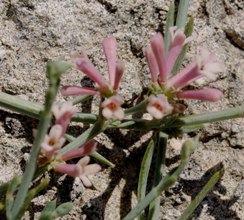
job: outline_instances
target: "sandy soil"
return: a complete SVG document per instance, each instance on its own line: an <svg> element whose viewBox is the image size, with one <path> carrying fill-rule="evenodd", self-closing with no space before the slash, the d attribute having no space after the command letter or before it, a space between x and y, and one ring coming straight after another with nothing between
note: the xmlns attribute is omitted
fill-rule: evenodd
<svg viewBox="0 0 244 220"><path fill-rule="evenodd" d="M125 1L113 0L0 0L0 90L25 99L37 102L43 102L46 86L45 67L47 60L59 57L68 57L73 52L85 48L95 64L101 71L106 73L106 67L100 44L101 40L105 37L112 34L116 37L119 43L118 56L126 62L126 70L121 86L121 93L127 101L141 92L142 86L146 86L149 79L148 71L143 54L143 49L149 42L150 37L157 31L162 31L169 2L165 0L131 0ZM239 219L244 219L244 118L207 125L201 132L201 142L179 182L161 197L161 220L175 220L187 206L209 177L212 172L212 167L221 162L225 165L225 173L222 179L197 210L192 219L208 220ZM46 202L56 197L58 202L73 201L75 206L69 216L62 219L104 219L108 220L119 219L127 213L136 202L136 182L142 156L148 139L139 132L117 131L108 131L98 137L99 145L99 152L116 164L116 169L105 169L93 178L94 188L85 190L79 181L75 181L71 178L61 177L51 173L52 181L48 189L35 200L23 219L37 219L38 213ZM195 17L194 39L187 57L189 61L202 47L206 47L215 52L219 60L225 64L226 70L218 75L217 80L211 83L205 82L202 86L208 85L222 90L226 96L223 101L216 103L189 102L189 113L197 113L223 109L240 105L244 100L244 52L244 17L242 0L192 0L189 14ZM11 112L5 109L0 109L0 183L5 182L23 171L26 156L30 150L32 141L32 129L36 127L37 121ZM73 68L62 80L62 84L79 84L84 75ZM175 140L168 152L167 166L173 166L177 162L173 160L179 153L179 140ZM70 131L78 133L83 131L74 123ZM87 105L88 109L96 107ZM83 111L88 110L83 105ZM60 100L64 99L59 95Z"/></svg>

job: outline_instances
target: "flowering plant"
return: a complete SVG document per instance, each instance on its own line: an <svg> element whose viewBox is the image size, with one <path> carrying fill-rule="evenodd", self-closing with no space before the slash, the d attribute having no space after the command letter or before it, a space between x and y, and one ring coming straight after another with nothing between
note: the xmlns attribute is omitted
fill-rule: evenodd
<svg viewBox="0 0 244 220"><path fill-rule="evenodd" d="M193 39L192 35L193 19L190 19L185 25L187 12L185 5L188 1L180 1L178 12L177 21L174 23L174 2L170 7L167 17L166 30L164 36L160 33L156 33L151 39L150 44L144 50L145 58L147 62L151 78L151 82L148 86L146 95L130 108L124 105L124 97L119 92L119 84L126 67L125 62L116 59L117 40L112 36L103 39L102 45L108 69L108 81L103 75L92 63L84 50L72 57L73 62L78 70L85 74L97 84L96 88L90 88L73 85L63 85L59 90L61 74L67 71L71 67L65 62L60 60L47 63L47 72L49 84L44 105L40 105L0 92L0 106L39 119L38 129L34 131L35 139L31 153L23 175L14 178L0 187L0 193L5 193L6 197L0 201L0 211L4 211L4 218L11 219L21 219L33 198L48 185L49 181L46 175L51 170L62 175L67 175L78 179L87 188L93 186L91 176L96 174L103 169L99 164L103 164L112 168L116 165L101 155L97 146L96 136L108 129L123 129L138 130L151 135L149 143L143 157L138 181L137 198L138 204L122 219L129 220L136 218L143 219L147 214L150 219L158 219L160 204L160 194L175 183L184 169L197 145L199 137L190 138L181 145L180 160L178 166L165 173L165 159L168 140L173 137L180 137L184 133L195 132L206 123L240 117L244 117L244 110L243 106L230 109L187 116L185 99L194 99L202 101L217 102L224 98L223 92L215 88L206 88L190 89L189 85L202 79L215 80L217 73L223 71L223 65L218 62L214 54L204 49L188 64L180 69L188 45ZM224 169L220 167L214 174L182 215L181 220L187 219L207 194L222 177ZM53 219L67 214L72 208L72 203L64 203L57 207L54 199L42 211L40 219ZM76 105L83 102L86 98L97 95L100 99L98 105L98 114L88 113L82 113ZM68 128L72 121L85 123L89 126L83 133L76 137L71 136ZM60 104L55 102L58 91L64 96L79 96L80 99ZM148 183L150 170L153 174L152 184ZM133 117L135 113L142 113L140 118ZM146 118L144 114L150 114L150 119ZM90 164L91 158L96 161Z"/></svg>

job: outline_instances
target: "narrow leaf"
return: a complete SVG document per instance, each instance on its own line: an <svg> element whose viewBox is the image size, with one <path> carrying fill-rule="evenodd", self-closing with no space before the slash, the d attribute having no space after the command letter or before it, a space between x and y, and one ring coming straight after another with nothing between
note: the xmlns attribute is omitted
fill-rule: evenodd
<svg viewBox="0 0 244 220"><path fill-rule="evenodd" d="M140 174L139 173L138 188L137 193L138 203L140 203L142 201L146 194L146 189L148 177L149 172L153 155L155 144L153 139L152 138L148 145L142 161L141 163ZM145 219L144 218L144 213L141 213L138 217L139 220Z"/></svg>
<svg viewBox="0 0 244 220"><path fill-rule="evenodd" d="M170 5L169 10L167 14L165 29L164 39L165 49L166 54L168 50L169 49L170 41L170 35L169 28L173 26L174 26L174 20L175 8L175 4L173 0L172 3Z"/></svg>
<svg viewBox="0 0 244 220"><path fill-rule="evenodd" d="M9 220L13 220L14 218L12 212L11 212L14 201L14 195L16 190L20 183L20 178L18 177L14 177L8 185L6 196L5 206L6 208L6 215L8 219Z"/></svg>
<svg viewBox="0 0 244 220"><path fill-rule="evenodd" d="M28 208L30 204L32 199L42 190L47 187L47 186L49 183L49 179L46 178L44 179L34 188L29 191L24 202L24 204L19 212L17 217L15 218L17 219L21 219L21 217L27 209Z"/></svg>
<svg viewBox="0 0 244 220"><path fill-rule="evenodd" d="M165 166L165 160L167 145L168 135L162 132L161 131L158 135L157 147L156 154L156 162L155 171L154 175L153 186L157 186L161 180L163 175L163 171ZM159 217L160 199L160 197L158 197L150 204L149 211L149 219L153 220L157 220Z"/></svg>
<svg viewBox="0 0 244 220"><path fill-rule="evenodd" d="M175 75L180 69L184 60L186 53L187 52L189 47L189 43L185 44L177 59L172 71L172 74ZM185 29L185 33L186 37L187 37L191 36L193 31L194 25L194 19L195 18L191 17L186 25Z"/></svg>
<svg viewBox="0 0 244 220"><path fill-rule="evenodd" d="M189 4L189 0L180 0L180 1L178 9L177 17L176 22L176 26L179 28L184 28L186 23L188 11Z"/></svg>
<svg viewBox="0 0 244 220"><path fill-rule="evenodd" d="M57 215L57 217L61 217L69 213L73 207L73 204L70 202L66 202L68 203L64 203L57 207L56 211Z"/></svg>
<svg viewBox="0 0 244 220"><path fill-rule="evenodd" d="M222 168L214 174L207 183L198 194L187 208L180 217L179 220L187 220L190 216L203 200L209 192L211 190L212 190L215 185L220 179L223 176L224 172L224 168Z"/></svg>
<svg viewBox="0 0 244 220"><path fill-rule="evenodd" d="M161 194L161 192L167 189L175 183L186 165L189 159L189 157L192 152L196 147L197 141L193 140L191 140L184 143L182 149L181 161L179 166L171 171L166 177L161 180L159 184L150 191L143 200L138 203L136 207L133 208L123 220L132 220L138 216L149 204Z"/></svg>

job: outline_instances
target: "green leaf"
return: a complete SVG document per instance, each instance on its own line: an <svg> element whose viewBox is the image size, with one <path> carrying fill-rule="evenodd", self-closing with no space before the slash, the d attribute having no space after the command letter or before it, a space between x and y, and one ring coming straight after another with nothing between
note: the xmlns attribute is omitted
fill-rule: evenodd
<svg viewBox="0 0 244 220"><path fill-rule="evenodd" d="M211 190L212 190L215 185L220 179L223 175L224 173L224 169L223 166L220 170L215 173L214 174L209 180L207 183L197 195L191 203L183 213L178 220L187 220L190 216L203 200L209 192Z"/></svg>
<svg viewBox="0 0 244 220"><path fill-rule="evenodd" d="M14 220L14 216L13 218L12 210L11 212L14 202L14 195L17 189L20 184L21 179L19 178L21 177L14 177L8 185L6 196L5 206L6 208L6 215L8 219L9 220Z"/></svg>
<svg viewBox="0 0 244 220"><path fill-rule="evenodd" d="M51 201L45 206L46 207L42 210L41 214L47 212L51 212L55 211L56 207L56 199L55 199Z"/></svg>
<svg viewBox="0 0 244 220"><path fill-rule="evenodd" d="M80 146L93 138L104 130L104 120L102 119L98 119L98 120L95 124L80 135L71 142L64 147L59 151L59 155L63 155L71 150L79 148Z"/></svg>
<svg viewBox="0 0 244 220"><path fill-rule="evenodd" d="M189 47L189 43L185 44L179 55L173 68L172 73L173 75L177 74L177 73L180 69L184 60L186 53L187 52ZM187 37L191 36L193 31L194 25L194 19L195 18L191 17L188 22L185 28L185 33L186 37Z"/></svg>
<svg viewBox="0 0 244 220"><path fill-rule="evenodd" d="M56 211L57 215L57 217L61 217L67 214L72 210L73 206L74 205L70 202L66 202L68 203L64 203L57 207Z"/></svg>
<svg viewBox="0 0 244 220"><path fill-rule="evenodd" d="M56 203L56 199L54 200L49 202L42 211L40 216L39 220L53 220L55 218L56 214L55 215Z"/></svg>
<svg viewBox="0 0 244 220"><path fill-rule="evenodd" d="M24 213L28 208L30 204L32 199L42 190L47 187L48 183L49 185L49 180L50 179L46 178L44 179L35 187L29 191L24 202L24 204L18 214L16 218L17 219L21 219L21 216L25 214Z"/></svg>
<svg viewBox="0 0 244 220"><path fill-rule="evenodd" d="M165 44L164 48L165 52L167 52L169 48L170 42L170 33L169 28L173 26L174 26L174 20L175 8L175 4L173 0L172 3L170 5L169 10L167 14L166 23L164 38L164 44Z"/></svg>
<svg viewBox="0 0 244 220"><path fill-rule="evenodd" d="M155 169L153 182L153 186L157 186L161 180L163 175L163 171L165 166L165 160L167 145L168 135L163 133L164 132L160 132L158 135L157 147L156 152L156 164ZM160 201L160 197L158 197L153 201L151 203L149 209L149 219L152 220L157 220L159 217Z"/></svg>
<svg viewBox="0 0 244 220"><path fill-rule="evenodd" d="M178 10L177 14L176 25L178 28L184 28L186 23L188 11L189 4L189 0L180 0L179 6L177 12Z"/></svg>
<svg viewBox="0 0 244 220"><path fill-rule="evenodd" d="M186 165L189 159L189 157L192 152L196 147L197 142L196 140L192 140L184 143L182 152L180 165L176 168L170 171L168 175L160 181L158 185L153 188L146 196L143 200L138 203L137 206L132 209L123 220L132 220L137 216L155 199L161 194L161 192L167 189L175 183Z"/></svg>
<svg viewBox="0 0 244 220"><path fill-rule="evenodd" d="M152 138L148 145L142 161L141 163L140 174L139 173L138 188L137 193L138 203L140 203L145 196L146 192L147 181L152 159L155 146L154 140ZM145 219L144 218L144 213L141 213L138 217L139 220Z"/></svg>

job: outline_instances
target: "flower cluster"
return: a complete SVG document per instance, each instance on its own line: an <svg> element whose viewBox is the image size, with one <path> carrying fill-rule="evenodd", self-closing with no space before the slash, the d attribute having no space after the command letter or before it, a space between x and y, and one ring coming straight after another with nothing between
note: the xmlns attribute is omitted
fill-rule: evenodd
<svg viewBox="0 0 244 220"><path fill-rule="evenodd" d="M169 49L166 53L164 46L164 40L162 35L158 33L153 36L151 40L151 45L145 49L145 55L150 71L152 83L152 91L153 95L148 99L149 102L147 110L154 118L158 119L163 117L164 115L172 113L177 105L174 99L195 99L213 102L218 101L224 97L220 90L212 88L206 88L195 90L182 90L191 83L201 78L206 77L212 80L216 79L214 73L222 71L222 65L216 62L216 59L214 55L206 50L202 50L200 55L196 59L177 74L173 76L172 70L179 55L185 44L189 42L192 38L186 38L184 31L173 26L170 30L171 38Z"/></svg>
<svg viewBox="0 0 244 220"><path fill-rule="evenodd" d="M119 83L123 74L125 67L123 62L119 60L117 61L116 55L116 51L117 43L115 37L109 37L102 40L102 45L107 62L109 79L109 83L106 83L101 73L97 70L89 59L85 52L83 51L78 55L74 57L74 60L78 69L84 73L90 78L97 83L98 87L96 88L88 88L76 86L63 86L61 90L62 95L66 96L71 95L71 96L84 95L91 95L100 94L101 97L105 98L105 100L102 104L103 111L102 112L104 117L108 119L115 118L120 120L124 117L124 113L121 107L124 101L121 96L117 95L117 91L119 86Z"/></svg>
<svg viewBox="0 0 244 220"><path fill-rule="evenodd" d="M95 151L96 147L96 142L93 140L90 141L81 146L77 149L72 150L65 154L61 156L57 156L59 150L61 149L65 142L64 134L65 134L69 123L71 118L77 111L77 109L69 103L66 103L60 106L58 105L53 105L53 112L55 119L55 123L50 130L48 135L46 135L41 146L39 162L41 166L47 163L50 163L54 170L68 175L74 177L79 177L82 181L85 186L89 187L91 184L87 176L97 173L101 168L98 164L94 164L88 165L90 159L88 155ZM81 158L77 164L69 164L65 162L68 160L81 157L84 156L86 157Z"/></svg>
<svg viewBox="0 0 244 220"><path fill-rule="evenodd" d="M170 43L168 51L165 50L164 41L163 37L159 32L152 37L150 46L145 49L145 55L149 68L152 82L151 89L151 94L148 98L148 105L146 109L151 116L156 119L160 119L166 115L171 113L180 112L185 109L177 101L177 99L198 99L198 100L215 102L223 98L222 92L217 89L211 88L206 88L195 90L184 90L185 87L197 80L204 77L214 80L216 72L222 71L222 66L216 62L216 59L214 55L206 50L202 50L200 55L177 74L173 76L172 71L177 59L185 44L187 44L191 39L191 37L186 37L182 29L178 29L175 27L170 27ZM98 88L87 88L76 86L63 86L61 90L62 95L91 95L100 94L101 98L105 98L101 105L103 116L108 119L114 118L120 120L124 118L124 113L121 107L124 101L117 93L120 80L124 71L124 62L116 60L116 40L113 36L103 39L102 44L108 67L109 79L109 84L104 80L101 73L95 68L83 50L80 55L75 57L75 61L78 69L84 73L98 84Z"/></svg>

